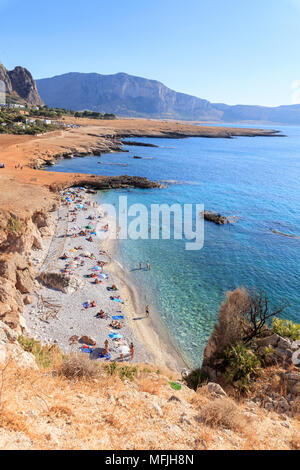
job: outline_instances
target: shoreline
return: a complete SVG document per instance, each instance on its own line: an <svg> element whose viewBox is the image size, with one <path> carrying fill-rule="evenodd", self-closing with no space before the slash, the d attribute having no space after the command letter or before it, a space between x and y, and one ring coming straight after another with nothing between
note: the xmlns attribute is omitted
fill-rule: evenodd
<svg viewBox="0 0 300 470"><path fill-rule="evenodd" d="M125 308L132 327L140 340L151 353L155 360L155 364L164 366L172 370L179 371L189 367L183 356L175 347L170 337L170 333L167 328L163 323L158 313L151 306L151 315L148 320L144 315L144 306L139 293L137 287L132 279L130 279L130 275L115 256L117 249L116 245L119 241L107 240L105 246L106 251L110 253L111 259L111 263L107 266L107 271L112 273L118 281L122 295L127 301Z"/></svg>
<svg viewBox="0 0 300 470"><path fill-rule="evenodd" d="M108 274L108 281L104 280L102 285L94 287L93 283L83 280L83 273L91 272L91 267L99 256L89 262L84 261L85 266L76 267L72 276L76 281L77 285L74 293L64 293L36 281L35 285L34 302L24 307L24 314L27 334L46 344L56 343L65 352L75 352L81 344L71 345L69 340L73 335L80 336L88 336L96 340L95 350L98 355L103 347L105 339L109 339L109 344L112 349L112 360L121 360L118 356L118 347L108 338L108 334L111 329L108 325L113 315L124 315L123 329L117 332L122 334L127 346L133 341L135 348L135 355L132 363L148 363L178 371L182 370L186 365L174 351L167 338L157 333L157 328L153 327L156 321L143 318L136 324L133 318L140 317L141 310L136 288L130 283L127 273L123 270L121 265L115 258L114 241L107 239L99 243L99 238L95 236L95 243L92 249L95 254L99 249L106 252L105 258L108 263L102 270ZM37 264L37 272L60 272L64 263L59 258L64 252L73 251L74 246L80 244L85 251L88 245L83 238L70 238L73 223L79 229L81 224L89 222L84 219L92 214L102 213L101 224L110 223L101 209L101 204L96 204L94 198L84 190L84 198L90 205L91 209L84 213L78 213L77 222L70 222L69 217L70 213L65 211L63 204L58 208L56 220L52 220L52 227L53 233L42 251L32 252L31 257L32 262ZM123 304L109 300L110 293L106 289L107 285L113 284L117 284ZM84 310L80 304L85 300L91 301L93 297L97 303L97 308ZM108 321L94 318L100 306L108 316ZM67 235L62 239L67 226ZM124 356L124 362L131 359ZM91 358L96 359L93 351Z"/></svg>
<svg viewBox="0 0 300 470"><path fill-rule="evenodd" d="M175 138L183 134L187 137L202 136L221 138L246 135L273 136L278 132L271 130L202 126L155 120L129 119L118 119L114 121L101 121L97 122L87 119L77 121L80 127L66 131L57 131L37 136L11 135L4 134L0 136L1 161L5 167L1 169L0 220L0 238L2 269L0 276L0 281L3 287L3 301L0 305L0 314L2 319L19 332L23 331L23 317L25 293L30 295L33 290L35 263L31 263L29 256L33 245L40 245L47 238L48 214L53 212L59 204L59 191L67 188L83 186L100 189L111 189L123 187L159 188L160 184L141 178L129 177L125 175L117 177L109 177L71 173L63 173L34 169L48 161L54 161L58 158L68 158L74 154L87 155L96 153L116 151L118 140L129 136L140 137L166 137ZM25 288L16 286L16 275L23 277L24 273L28 286ZM14 233L10 232L9 227L12 221Z"/></svg>

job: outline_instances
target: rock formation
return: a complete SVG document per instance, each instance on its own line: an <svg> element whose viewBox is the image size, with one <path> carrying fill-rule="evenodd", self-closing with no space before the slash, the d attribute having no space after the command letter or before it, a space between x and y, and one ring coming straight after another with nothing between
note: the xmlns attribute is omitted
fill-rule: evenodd
<svg viewBox="0 0 300 470"><path fill-rule="evenodd" d="M31 74L27 69L20 66L15 67L12 71L8 71L0 62L0 80L4 82L5 86L6 98L11 99L15 101L23 103L27 103L31 105L43 105L43 102L39 95L37 89L36 84Z"/></svg>
<svg viewBox="0 0 300 470"><path fill-rule="evenodd" d="M19 367L25 368L29 368L38 369L34 356L31 353L24 351L18 342L18 334L13 330L6 324L0 321L0 367L6 364L11 360L16 362Z"/></svg>

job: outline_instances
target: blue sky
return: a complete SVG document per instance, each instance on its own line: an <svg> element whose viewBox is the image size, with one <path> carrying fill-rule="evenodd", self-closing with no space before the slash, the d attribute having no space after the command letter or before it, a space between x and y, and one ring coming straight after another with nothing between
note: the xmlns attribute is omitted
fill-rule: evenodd
<svg viewBox="0 0 300 470"><path fill-rule="evenodd" d="M9 70L18 64L28 68L37 79L73 71L109 74L122 72L159 80L171 88L216 102L270 105L288 104L300 102L300 0L105 0L54 0L49 1L26 0L0 0L0 60Z"/></svg>

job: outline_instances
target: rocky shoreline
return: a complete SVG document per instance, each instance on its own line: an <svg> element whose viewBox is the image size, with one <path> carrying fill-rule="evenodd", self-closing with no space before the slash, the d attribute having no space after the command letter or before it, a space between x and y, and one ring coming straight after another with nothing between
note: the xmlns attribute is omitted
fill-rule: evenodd
<svg viewBox="0 0 300 470"><path fill-rule="evenodd" d="M23 327L22 313L24 304L24 298L32 289L34 271L29 259L29 254L32 247L37 248L43 243L43 237L49 235L49 220L48 213L59 205L59 191L65 188L81 186L94 190L136 187L145 189L162 187L161 183L151 181L146 178L128 176L108 177L91 175L58 173L38 170L53 165L59 158L71 158L75 156L97 155L110 152L123 151L123 139L130 137L161 137L166 138L205 137L227 138L237 136L276 136L278 131L270 130L246 129L190 125L177 122L169 122L125 119L98 123L83 119L76 121L80 127L64 131L58 131L39 136L0 136L1 160L6 164L1 174L2 191L0 197L0 320L7 322L22 332ZM21 163L24 168L21 172L16 170L16 165Z"/></svg>

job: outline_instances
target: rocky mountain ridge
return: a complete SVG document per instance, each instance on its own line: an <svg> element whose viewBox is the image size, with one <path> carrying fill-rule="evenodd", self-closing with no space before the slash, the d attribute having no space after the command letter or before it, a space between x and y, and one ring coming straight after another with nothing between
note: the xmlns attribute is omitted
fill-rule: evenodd
<svg viewBox="0 0 300 470"><path fill-rule="evenodd" d="M32 105L43 105L43 102L39 95L35 82L30 72L26 68L19 66L15 67L12 71L8 71L0 61L0 80L5 84L6 101L18 102L22 104L26 103Z"/></svg>
<svg viewBox="0 0 300 470"><path fill-rule="evenodd" d="M300 105L293 105L273 107L240 105L232 106L220 103L212 103L207 100L174 91L158 81L130 75L125 73L119 73L111 75L104 75L96 73L80 73L72 72L49 78L45 78L37 80L38 91L47 105L55 107L62 107L79 111L87 109L104 113L113 113L119 116L202 121L227 122L254 122L296 124L300 124Z"/></svg>

